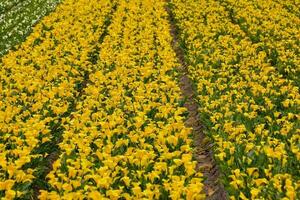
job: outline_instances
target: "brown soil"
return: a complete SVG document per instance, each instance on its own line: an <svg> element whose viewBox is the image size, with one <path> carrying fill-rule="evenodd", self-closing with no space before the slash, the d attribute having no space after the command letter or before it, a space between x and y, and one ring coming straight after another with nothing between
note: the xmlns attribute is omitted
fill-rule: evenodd
<svg viewBox="0 0 300 200"><path fill-rule="evenodd" d="M201 124L201 120L198 114L198 104L195 99L196 97L195 93L193 89L192 83L188 76L188 71L187 66L185 62L183 50L179 47L178 43L177 28L173 21L174 17L172 12L170 8L166 6L166 10L169 14L170 28L170 32L173 38L172 45L174 50L181 65L179 68L180 76L179 85L181 89L183 98L186 99L184 106L186 107L189 113L188 117L185 123L187 127L191 127L193 130L194 139L195 151L194 155L197 162L197 170L200 170L203 174L205 179L204 182L204 188L207 198L211 200L218 200L227 199L227 194L219 180L220 172L213 158L212 144L208 138L203 131L203 125Z"/></svg>

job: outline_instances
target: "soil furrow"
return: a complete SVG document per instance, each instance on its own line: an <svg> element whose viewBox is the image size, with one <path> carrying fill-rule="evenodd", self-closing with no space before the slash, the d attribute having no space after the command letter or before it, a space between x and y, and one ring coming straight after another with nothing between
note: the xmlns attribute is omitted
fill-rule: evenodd
<svg viewBox="0 0 300 200"><path fill-rule="evenodd" d="M219 180L221 174L213 158L212 144L208 138L203 131L203 126L200 118L198 112L198 105L195 99L196 95L193 89L193 85L191 80L189 79L187 65L184 58L184 53L179 44L178 29L174 21L174 17L171 8L167 6L166 10L169 16L170 26L170 32L173 38L172 44L173 48L176 53L180 66L178 69L180 76L179 82L182 93L183 99L186 100L184 105L187 109L189 114L186 122L186 126L191 127L193 130L195 151L195 155L194 156L197 162L197 170L201 170L205 178L204 183L204 188L207 198L207 199L216 200L227 199L227 194Z"/></svg>

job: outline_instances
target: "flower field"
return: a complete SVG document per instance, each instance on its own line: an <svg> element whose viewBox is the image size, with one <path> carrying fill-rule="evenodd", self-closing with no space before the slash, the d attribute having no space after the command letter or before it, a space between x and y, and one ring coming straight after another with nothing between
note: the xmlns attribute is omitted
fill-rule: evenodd
<svg viewBox="0 0 300 200"><path fill-rule="evenodd" d="M213 140L215 144L215 156L224 175L223 181L229 195L234 199L260 198L271 199L295 199L300 197L300 145L300 124L299 117L300 99L298 83L299 79L299 18L274 1L217 1L213 0L203 1L188 1L174 0L172 3L176 21L179 27L182 40L182 46L185 50L189 66L188 69L190 77L193 81L200 107L199 112L207 128L207 133ZM265 18L272 17L271 13L281 21L272 21ZM292 25L293 19L296 23ZM274 12L275 8L279 12ZM276 27L280 31L275 31Z"/></svg>
<svg viewBox="0 0 300 200"><path fill-rule="evenodd" d="M264 1L230 0L132 0L2 0L0 4L0 193L1 199L207 199L212 199L219 191L207 186L210 174L206 170L215 163L201 163L209 153L197 155L195 137L198 132L188 122L191 118L186 101L194 101L198 106L197 111L203 132L212 149L220 175L216 181L226 192L228 199L300 199L300 193L300 70L299 65L300 35L299 2L290 0L285 1L269 0ZM193 90L187 97L183 83L183 73L189 76ZM182 49L182 59L176 48Z"/></svg>

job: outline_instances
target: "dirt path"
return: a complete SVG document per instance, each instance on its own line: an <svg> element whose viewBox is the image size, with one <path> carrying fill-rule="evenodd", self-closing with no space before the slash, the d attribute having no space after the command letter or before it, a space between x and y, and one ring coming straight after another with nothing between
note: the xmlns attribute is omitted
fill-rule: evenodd
<svg viewBox="0 0 300 200"><path fill-rule="evenodd" d="M170 24L170 32L173 38L172 45L175 52L181 65L182 66L178 69L180 73L180 86L182 93L184 99L186 99L184 106L186 107L189 113L188 118L186 122L186 126L193 128L195 151L195 157L197 161L197 170L201 170L205 178L204 183L204 187L207 199L218 200L227 199L227 194L219 180L220 173L218 168L213 158L212 145L207 137L203 132L203 128L200 117L198 115L198 105L195 99L195 93L193 89L191 80L188 77L188 73L187 64L185 63L183 50L179 47L178 43L179 39L177 33L177 28L174 22L174 17L172 12L170 8L166 6L166 11L168 12Z"/></svg>

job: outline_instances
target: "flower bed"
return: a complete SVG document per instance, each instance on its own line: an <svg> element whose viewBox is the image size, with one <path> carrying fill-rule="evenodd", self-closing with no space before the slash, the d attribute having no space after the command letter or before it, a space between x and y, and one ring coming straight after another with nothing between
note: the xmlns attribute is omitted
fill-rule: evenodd
<svg viewBox="0 0 300 200"><path fill-rule="evenodd" d="M262 29L259 23L270 23L275 26L276 22L271 19L266 20L267 15L262 15L258 21L251 22L251 12L244 12L238 4L208 0L191 1L173 0L171 5L175 16L175 20L179 28L182 41L181 45L186 53L185 57L189 64L190 77L194 82L203 122L207 128L207 133L215 143L216 158L224 175L223 181L231 199L277 199L281 198L290 199L299 198L300 176L300 130L299 114L300 102L299 89L296 85L294 80L283 76L278 70L277 66L269 62L269 56L261 46L266 44L274 46L296 41L284 40L288 37L293 38L286 22L295 18L288 14L277 24L278 28L283 35L277 44L273 37L258 37L262 40L256 43L250 37L256 31ZM236 23L237 15L232 15L231 10L245 16L246 22ZM249 25L250 35L242 28L245 23ZM237 1L247 8L251 1ZM267 8L263 11L272 11L271 4L264 4ZM293 62L299 62L295 54L291 58ZM288 53L287 49L282 49L281 54ZM271 32L271 29L263 29L267 32ZM297 72L292 70L288 72L292 74ZM279 63L280 67L288 67ZM257 0L258 5L263 3ZM294 32L300 31L293 28Z"/></svg>

